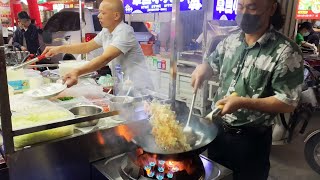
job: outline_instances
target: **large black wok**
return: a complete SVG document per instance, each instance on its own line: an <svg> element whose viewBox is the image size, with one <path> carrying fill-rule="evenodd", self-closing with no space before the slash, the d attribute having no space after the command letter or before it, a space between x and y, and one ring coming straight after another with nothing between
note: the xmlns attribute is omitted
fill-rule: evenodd
<svg viewBox="0 0 320 180"><path fill-rule="evenodd" d="M158 147L152 134L151 133L152 127L149 122L145 122L142 127L138 128L132 141L134 143L148 153L156 154L162 158L184 158L192 156L201 154L207 147L207 145L213 141L217 135L218 129L216 125L210 121L201 118L199 119L192 119L189 124L192 129L192 133L187 133L187 141L191 146L191 150L187 151L167 151L162 149Z"/></svg>

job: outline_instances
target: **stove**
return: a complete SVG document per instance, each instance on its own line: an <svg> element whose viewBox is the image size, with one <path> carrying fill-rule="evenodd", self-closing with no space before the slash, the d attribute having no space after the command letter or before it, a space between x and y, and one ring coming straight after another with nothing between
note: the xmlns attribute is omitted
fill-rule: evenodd
<svg viewBox="0 0 320 180"><path fill-rule="evenodd" d="M206 157L202 155L196 156L182 160L178 160L158 158L157 155L140 152L137 156L138 149L137 152L132 152L118 155L111 158L93 163L93 180L100 180L104 179L113 180L182 180L232 180L232 171L214 162Z"/></svg>
<svg viewBox="0 0 320 180"><path fill-rule="evenodd" d="M166 159L166 157L161 157L155 154L146 153L141 149L137 149L136 152L127 153L127 157L122 160L119 173L123 179L127 179L127 178L136 180L141 179L148 179L152 180L153 179L162 180L166 179L171 180L181 179L204 180L205 174L204 167L201 160L199 156L193 156L188 158L178 159ZM215 172L218 176L219 171Z"/></svg>

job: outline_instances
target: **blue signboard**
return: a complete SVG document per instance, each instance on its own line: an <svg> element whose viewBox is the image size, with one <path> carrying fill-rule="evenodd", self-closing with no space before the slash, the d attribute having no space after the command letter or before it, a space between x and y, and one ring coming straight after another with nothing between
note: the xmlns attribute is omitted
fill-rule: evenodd
<svg viewBox="0 0 320 180"><path fill-rule="evenodd" d="M150 13L167 12L171 12L172 10L172 0L123 0L123 2L126 14L139 13ZM180 9L181 11L192 10L198 10L202 9L202 0L180 0Z"/></svg>
<svg viewBox="0 0 320 180"><path fill-rule="evenodd" d="M237 8L238 2L238 0L214 0L213 18L215 20L235 20Z"/></svg>

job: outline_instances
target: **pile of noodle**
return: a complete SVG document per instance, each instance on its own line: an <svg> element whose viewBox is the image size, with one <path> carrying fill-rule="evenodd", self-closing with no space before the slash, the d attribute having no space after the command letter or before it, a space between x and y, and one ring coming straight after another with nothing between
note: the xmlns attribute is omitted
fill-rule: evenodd
<svg viewBox="0 0 320 180"><path fill-rule="evenodd" d="M176 119L176 117L175 113L171 110L169 105L159 104L161 103L155 102L151 102L148 108L150 115L151 113L151 117L150 121L152 126L152 135L154 136L156 144L162 149L166 151L187 151L191 149L190 145L187 142L186 136L183 132L183 128Z"/></svg>

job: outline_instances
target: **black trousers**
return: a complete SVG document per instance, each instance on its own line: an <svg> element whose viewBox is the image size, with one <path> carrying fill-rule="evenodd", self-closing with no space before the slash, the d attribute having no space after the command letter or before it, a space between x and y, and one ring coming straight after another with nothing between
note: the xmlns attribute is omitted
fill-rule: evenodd
<svg viewBox="0 0 320 180"><path fill-rule="evenodd" d="M208 154L209 158L220 164L234 171L233 172L234 180L267 180L269 172L270 167L270 163L269 158L272 142L272 128L264 126L254 127L231 128L225 125L218 124L220 130L218 135L214 141L210 144L208 148Z"/></svg>

